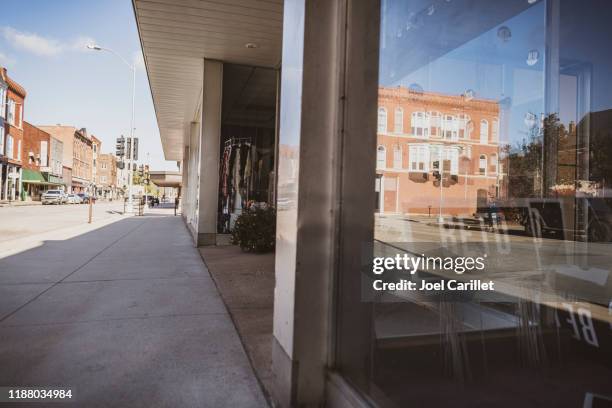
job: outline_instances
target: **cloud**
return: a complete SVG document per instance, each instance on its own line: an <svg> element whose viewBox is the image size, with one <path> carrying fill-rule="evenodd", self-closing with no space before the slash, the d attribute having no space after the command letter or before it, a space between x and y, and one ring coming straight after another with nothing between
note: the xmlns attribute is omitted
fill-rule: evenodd
<svg viewBox="0 0 612 408"><path fill-rule="evenodd" d="M55 56L67 51L86 51L86 45L95 42L92 38L85 36L80 36L71 41L62 42L51 38L46 38L34 33L21 32L11 27L7 26L2 28L2 33L7 42L12 45L15 49L26 51L39 56Z"/></svg>
<svg viewBox="0 0 612 408"><path fill-rule="evenodd" d="M13 67L16 62L16 60L12 57L1 52L0 53L0 66L7 67Z"/></svg>
<svg viewBox="0 0 612 408"><path fill-rule="evenodd" d="M42 37L36 34L20 32L10 27L4 27L3 34L6 40L15 48L25 50L40 56L51 56L59 54L62 50L62 46L58 41Z"/></svg>

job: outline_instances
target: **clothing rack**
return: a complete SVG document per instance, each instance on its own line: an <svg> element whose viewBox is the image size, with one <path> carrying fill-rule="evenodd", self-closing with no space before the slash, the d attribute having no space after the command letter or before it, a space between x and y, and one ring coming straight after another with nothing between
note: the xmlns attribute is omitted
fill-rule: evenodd
<svg viewBox="0 0 612 408"><path fill-rule="evenodd" d="M239 137L237 138L233 137L228 139L224 142L225 147L227 147L238 144L245 143L252 143L252 137Z"/></svg>

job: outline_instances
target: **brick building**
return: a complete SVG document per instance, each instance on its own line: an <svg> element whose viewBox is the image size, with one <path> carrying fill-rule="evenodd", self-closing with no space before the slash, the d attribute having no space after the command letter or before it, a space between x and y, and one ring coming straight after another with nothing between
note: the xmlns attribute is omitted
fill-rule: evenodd
<svg viewBox="0 0 612 408"><path fill-rule="evenodd" d="M49 168L49 162L51 138L50 134L24 121L23 126L23 143L22 156L23 160L22 167L22 178L23 198L26 200L39 200L42 193L47 189L51 187L61 187L61 180L50 180L41 172Z"/></svg>
<svg viewBox="0 0 612 408"><path fill-rule="evenodd" d="M85 128L74 131L73 146L73 158L72 181L72 191L76 193L84 193L90 186L92 182L93 145L91 138L89 137Z"/></svg>
<svg viewBox="0 0 612 408"><path fill-rule="evenodd" d="M116 157L112 154L107 153L98 155L96 173L97 171L97 193L98 195L108 199L112 199L117 198L117 164Z"/></svg>
<svg viewBox="0 0 612 408"><path fill-rule="evenodd" d="M23 143L23 123L24 101L26 96L26 92L24 88L9 77L5 68L1 70L2 83L6 84L1 95L2 99L2 109L4 117L3 130L3 134L0 140L0 147L2 170L1 186L3 199L15 200L20 198L22 194L21 182L22 178L22 167L23 159L22 155Z"/></svg>
<svg viewBox="0 0 612 408"><path fill-rule="evenodd" d="M91 181L95 187L99 184L99 180L97 176L97 167L98 169L97 163L99 156L101 152L101 141L93 135L91 135L92 147L91 177Z"/></svg>
<svg viewBox="0 0 612 408"><path fill-rule="evenodd" d="M466 97L413 91L405 87L379 88L377 164L377 205L380 212L455 215L470 215L501 196L504 190L505 167L500 158L500 110L497 102Z"/></svg>
<svg viewBox="0 0 612 408"><path fill-rule="evenodd" d="M37 126L44 130L63 143L63 180L68 192L73 192L78 193L85 192L92 182L93 146L92 139L89 137L85 128L79 129L73 126L67 126L58 124L53 126Z"/></svg>

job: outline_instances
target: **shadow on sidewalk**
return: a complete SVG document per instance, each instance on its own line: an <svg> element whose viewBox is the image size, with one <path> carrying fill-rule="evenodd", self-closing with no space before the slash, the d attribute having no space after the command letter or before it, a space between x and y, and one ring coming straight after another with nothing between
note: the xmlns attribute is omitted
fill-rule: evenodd
<svg viewBox="0 0 612 408"><path fill-rule="evenodd" d="M41 246L0 258L0 385L19 387L36 386L72 388L75 397L74 406L100 407L115 406L234 406L239 407L266 406L266 402L225 306L180 217L147 214L142 217L130 217L69 239L45 241Z"/></svg>

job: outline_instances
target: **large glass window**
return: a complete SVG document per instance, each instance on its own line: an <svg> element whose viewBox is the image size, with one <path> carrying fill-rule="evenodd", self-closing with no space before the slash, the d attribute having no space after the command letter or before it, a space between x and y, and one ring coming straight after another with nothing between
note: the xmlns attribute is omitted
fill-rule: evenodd
<svg viewBox="0 0 612 408"><path fill-rule="evenodd" d="M373 242L367 253L360 294L350 294L368 305L369 313L356 318L347 307L343 309L345 321L368 320L359 331L340 333L342 356L338 370L380 406L417 407L582 407L611 406L612 391L612 53L608 52L612 29L612 8L608 1L446 0L382 0L379 75L379 105L370 109L379 111L379 134L383 106L389 106L390 94L410 119L411 132L401 138L408 146L408 172L398 172L381 165L381 146L390 146L387 135L378 135L378 177L384 185L377 195L381 211L374 215ZM358 342L370 354L350 353ZM411 269L393 261L398 258L411 260ZM438 259L449 262L449 267L435 267ZM462 284L466 290L449 290Z"/></svg>

